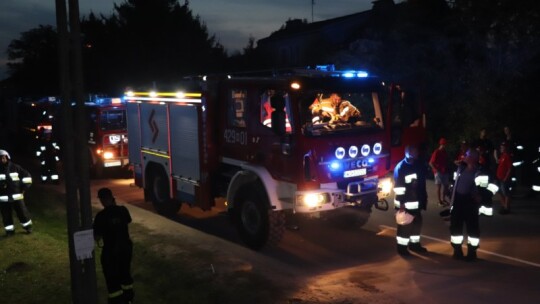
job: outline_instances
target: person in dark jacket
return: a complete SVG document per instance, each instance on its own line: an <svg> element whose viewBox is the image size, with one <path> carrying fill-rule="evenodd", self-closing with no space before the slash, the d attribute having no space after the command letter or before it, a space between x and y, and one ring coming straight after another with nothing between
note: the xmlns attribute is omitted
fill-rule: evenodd
<svg viewBox="0 0 540 304"><path fill-rule="evenodd" d="M4 228L7 236L12 236L15 232L15 228L12 215L12 210L15 210L20 223L27 233L32 233L32 223L26 206L24 200L24 192L32 183L32 178L29 172L21 167L21 166L12 162L9 153L4 150L0 150L0 208L4 225Z"/></svg>
<svg viewBox="0 0 540 304"><path fill-rule="evenodd" d="M421 210L425 210L427 206L427 202L426 179L425 174L427 167L418 160L419 153L418 147L411 145L405 148L405 158L396 165L394 172L394 186L395 198L394 203L396 209L403 210L414 216L412 223L405 225L398 224L396 237L397 241L397 252L401 255L409 255L409 249L416 252L427 252L427 249L420 244L420 237L422 225L422 217Z"/></svg>
<svg viewBox="0 0 540 304"><path fill-rule="evenodd" d="M129 234L128 225L132 220L128 209L124 206L118 206L115 201L112 192L109 188L101 188L98 192L98 196L104 208L96 214L93 225L94 237L98 245L102 244L101 263L106 282L108 293L108 303L132 303L134 295L133 288L133 279L130 271L132 256L132 242Z"/></svg>

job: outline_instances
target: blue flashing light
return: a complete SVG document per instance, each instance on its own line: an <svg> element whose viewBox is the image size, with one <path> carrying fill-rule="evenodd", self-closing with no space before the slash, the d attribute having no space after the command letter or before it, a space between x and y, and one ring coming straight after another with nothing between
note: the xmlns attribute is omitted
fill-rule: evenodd
<svg viewBox="0 0 540 304"><path fill-rule="evenodd" d="M369 164L373 164L375 161L375 159L370 157L369 159L368 157L368 162Z"/></svg>
<svg viewBox="0 0 540 304"><path fill-rule="evenodd" d="M334 161L330 163L329 167L331 171L336 171L340 170L341 166L341 163L337 161Z"/></svg>
<svg viewBox="0 0 540 304"><path fill-rule="evenodd" d="M362 78L368 77L370 75L367 72L363 71L358 71L357 73L357 77Z"/></svg>
<svg viewBox="0 0 540 304"><path fill-rule="evenodd" d="M341 75L346 78L351 78L355 77L355 73L353 72L345 72Z"/></svg>

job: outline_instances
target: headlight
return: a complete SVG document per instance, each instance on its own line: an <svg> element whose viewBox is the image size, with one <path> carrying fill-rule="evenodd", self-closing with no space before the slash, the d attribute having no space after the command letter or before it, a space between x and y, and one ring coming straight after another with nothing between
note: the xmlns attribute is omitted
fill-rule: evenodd
<svg viewBox="0 0 540 304"><path fill-rule="evenodd" d="M361 147L361 154L365 157L369 155L371 149L369 145L365 144Z"/></svg>
<svg viewBox="0 0 540 304"><path fill-rule="evenodd" d="M351 158L355 158L358 154L358 149L357 147L353 145L354 146L349 147L349 155Z"/></svg>
<svg viewBox="0 0 540 304"><path fill-rule="evenodd" d="M380 143L375 143L373 147L373 152L375 155L379 155L382 151L382 144Z"/></svg>
<svg viewBox="0 0 540 304"><path fill-rule="evenodd" d="M383 179L385 180L381 180L379 184L380 192L384 193L389 194L392 190L393 185L390 179Z"/></svg>
<svg viewBox="0 0 540 304"><path fill-rule="evenodd" d="M328 195L325 193L315 193L311 194L299 195L297 198L297 204L302 205L310 208L314 208L322 205L328 201Z"/></svg>
<svg viewBox="0 0 540 304"><path fill-rule="evenodd" d="M344 148L342 147L338 147L335 152L335 155L337 159L343 159L346 153Z"/></svg>
<svg viewBox="0 0 540 304"><path fill-rule="evenodd" d="M112 159L114 157L114 153L112 152L104 152L103 154L103 158L106 159Z"/></svg>

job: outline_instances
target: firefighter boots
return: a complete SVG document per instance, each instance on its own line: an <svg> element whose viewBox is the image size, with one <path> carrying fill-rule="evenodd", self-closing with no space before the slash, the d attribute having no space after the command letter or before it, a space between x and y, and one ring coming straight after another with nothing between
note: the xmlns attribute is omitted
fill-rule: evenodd
<svg viewBox="0 0 540 304"><path fill-rule="evenodd" d="M419 243L409 243L409 250L419 253L425 253L429 251Z"/></svg>
<svg viewBox="0 0 540 304"><path fill-rule="evenodd" d="M466 261L476 261L477 259L477 255L476 253L477 247L475 246L468 245L468 250L466 258Z"/></svg>
<svg viewBox="0 0 540 304"><path fill-rule="evenodd" d="M408 250L406 245L399 245L398 243L397 248L397 253L402 256L409 256L410 254L410 252Z"/></svg>
<svg viewBox="0 0 540 304"><path fill-rule="evenodd" d="M452 244L453 250L454 248L453 259L460 260L464 258L464 257L461 244Z"/></svg>

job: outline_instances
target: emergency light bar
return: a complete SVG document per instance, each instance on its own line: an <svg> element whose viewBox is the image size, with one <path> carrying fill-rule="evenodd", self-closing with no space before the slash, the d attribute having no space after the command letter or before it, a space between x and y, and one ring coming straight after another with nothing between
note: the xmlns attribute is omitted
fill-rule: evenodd
<svg viewBox="0 0 540 304"><path fill-rule="evenodd" d="M179 91L177 92L157 92L153 91L149 92L137 92L129 91L125 93L124 100L127 100L128 102L145 101L168 102L174 102L197 103L201 103L201 93L187 93Z"/></svg>

